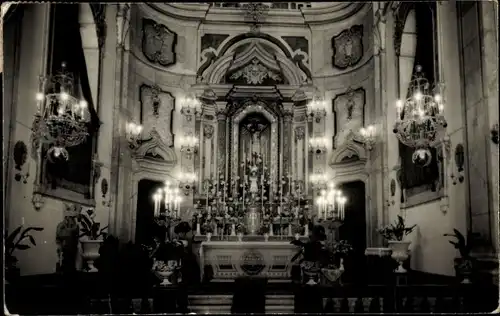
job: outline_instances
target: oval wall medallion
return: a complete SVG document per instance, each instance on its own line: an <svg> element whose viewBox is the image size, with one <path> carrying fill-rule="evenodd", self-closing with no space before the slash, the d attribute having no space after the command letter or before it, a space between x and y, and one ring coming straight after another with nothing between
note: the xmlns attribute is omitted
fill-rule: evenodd
<svg viewBox="0 0 500 316"><path fill-rule="evenodd" d="M455 161L458 171L459 172L463 172L464 168L464 148L462 144L457 144L456 148L455 149Z"/></svg>
<svg viewBox="0 0 500 316"><path fill-rule="evenodd" d="M108 183L108 182L106 178L103 178L101 182L101 190L102 196L104 199L106 195L108 191L109 186Z"/></svg>
<svg viewBox="0 0 500 316"><path fill-rule="evenodd" d="M396 189L396 183L395 179L391 179L390 188L392 198L394 195L395 197Z"/></svg>
<svg viewBox="0 0 500 316"><path fill-rule="evenodd" d="M22 141L17 141L14 147L13 156L15 164L15 169L21 171L22 166L26 163L27 157L27 148L26 144Z"/></svg>
<svg viewBox="0 0 500 316"><path fill-rule="evenodd" d="M253 249L249 249L251 250L245 251L241 257L241 268L246 274L251 275L257 275L262 272L262 271L265 267L263 255L260 252Z"/></svg>

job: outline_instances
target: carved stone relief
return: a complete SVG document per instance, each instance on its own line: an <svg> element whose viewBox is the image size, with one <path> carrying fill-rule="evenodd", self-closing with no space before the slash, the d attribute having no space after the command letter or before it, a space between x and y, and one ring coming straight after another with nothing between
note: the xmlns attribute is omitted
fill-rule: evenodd
<svg viewBox="0 0 500 316"><path fill-rule="evenodd" d="M246 83L252 85L263 84L264 79L268 78L274 81L279 82L283 80L280 75L268 69L263 65L256 59L253 59L252 62L243 68L233 73L230 77L230 79L236 80L241 78L245 79Z"/></svg>
<svg viewBox="0 0 500 316"><path fill-rule="evenodd" d="M332 102L335 126L334 127L334 138L333 147L338 146L346 140L349 135L356 132L363 127L364 123L365 92L363 88L354 89L349 88L345 93L337 95Z"/></svg>
<svg viewBox="0 0 500 316"><path fill-rule="evenodd" d="M203 131L204 133L204 137L208 139L211 139L213 137L214 133L214 127L211 125L204 125Z"/></svg>
<svg viewBox="0 0 500 316"><path fill-rule="evenodd" d="M298 141L304 139L305 135L305 128L302 126L295 128L295 139Z"/></svg>
<svg viewBox="0 0 500 316"><path fill-rule="evenodd" d="M173 113L175 105L175 99L169 92L163 91L157 86L150 86L143 84L140 88L141 116L141 123L144 128L144 135L150 134L154 129L158 133L165 145L170 147L173 146L173 136L172 125Z"/></svg>
<svg viewBox="0 0 500 316"><path fill-rule="evenodd" d="M363 55L363 25L355 25L350 28L343 31L339 34L332 38L332 44L333 52L332 63L334 67L341 69L345 69L351 67L355 65L362 59Z"/></svg>
<svg viewBox="0 0 500 316"><path fill-rule="evenodd" d="M151 62L160 64L162 66L168 66L176 63L176 55L175 48L177 40L177 34L167 28L165 25L159 24L152 20L144 18L143 21L143 28L142 51L146 58Z"/></svg>

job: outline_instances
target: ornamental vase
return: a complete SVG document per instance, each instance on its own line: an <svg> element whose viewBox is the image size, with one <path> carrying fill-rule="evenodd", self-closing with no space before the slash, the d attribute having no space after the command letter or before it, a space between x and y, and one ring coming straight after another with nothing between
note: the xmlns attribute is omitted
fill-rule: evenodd
<svg viewBox="0 0 500 316"><path fill-rule="evenodd" d="M394 272L399 273L405 273L408 271L404 268L403 267L403 263L408 259L409 255L409 247L411 243L411 241L389 241L389 248L392 249L392 253L391 257L398 263L398 267L397 268Z"/></svg>
<svg viewBox="0 0 500 316"><path fill-rule="evenodd" d="M88 267L87 272L97 272L98 270L94 265L95 260L100 257L99 250L100 247L103 242L103 240L81 240L82 250L82 258L86 261L87 267Z"/></svg>

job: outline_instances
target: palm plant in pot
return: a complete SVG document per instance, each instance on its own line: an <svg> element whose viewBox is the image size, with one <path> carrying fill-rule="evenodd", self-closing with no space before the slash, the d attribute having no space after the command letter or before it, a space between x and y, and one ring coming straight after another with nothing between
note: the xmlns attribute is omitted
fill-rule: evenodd
<svg viewBox="0 0 500 316"><path fill-rule="evenodd" d="M105 230L109 227L100 228L100 223L94 221L95 213L93 209L89 208L89 209L82 211L78 216L78 221L80 225L80 240L82 247L82 258L86 261L87 267L87 272L96 272L98 271L94 264L95 260L99 257L99 249L104 240Z"/></svg>
<svg viewBox="0 0 500 316"><path fill-rule="evenodd" d="M398 219L395 223L381 229L379 229L379 233L386 239L388 240L389 248L393 251L391 256L398 264L398 268L394 271L398 273L404 273L408 271L403 267L403 263L408 259L409 255L409 247L412 241L403 240L405 236L406 236L412 232L417 225L409 226L411 227L406 226L405 220L402 216L398 215Z"/></svg>
<svg viewBox="0 0 500 316"><path fill-rule="evenodd" d="M471 252L474 245L475 240L477 239L477 235L469 231L466 238L461 232L456 229L453 229L454 233L452 234L444 234L444 236L454 237L457 240L449 240L450 243L459 251L460 257L455 258L454 261L455 270L457 275L463 278L462 283L466 284L471 283L470 278L474 270L475 263L475 259L471 256Z"/></svg>
<svg viewBox="0 0 500 316"><path fill-rule="evenodd" d="M5 280L8 281L12 280L20 274L19 269L17 266L18 259L13 255L16 250L26 250L31 248L31 246L37 246L34 237L29 233L32 231L43 231L44 229L40 227L28 227L23 230L23 225L17 227L10 235L7 230L5 233ZM22 243L28 239L31 245L24 243Z"/></svg>

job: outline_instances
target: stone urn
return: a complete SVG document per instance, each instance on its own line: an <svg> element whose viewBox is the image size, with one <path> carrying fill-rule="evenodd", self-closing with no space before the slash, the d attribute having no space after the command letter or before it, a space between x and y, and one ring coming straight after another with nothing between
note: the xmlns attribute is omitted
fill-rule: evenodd
<svg viewBox="0 0 500 316"><path fill-rule="evenodd" d="M169 260L166 265L161 261L155 261L153 268L155 274L161 281L160 286L168 286L177 284L178 280L174 274L177 274L179 267L177 260Z"/></svg>
<svg viewBox="0 0 500 316"><path fill-rule="evenodd" d="M241 242L243 241L243 232L242 234L241 232L237 234L238 241Z"/></svg>
<svg viewBox="0 0 500 316"><path fill-rule="evenodd" d="M470 284L471 280L470 279L473 273L474 269L474 262L473 258L465 258L459 257L454 259L454 264L455 270L457 277L461 277L462 279L461 283L464 284Z"/></svg>
<svg viewBox="0 0 500 316"><path fill-rule="evenodd" d="M207 241L210 241L212 236L212 233L209 232L207 233L206 234Z"/></svg>
<svg viewBox="0 0 500 316"><path fill-rule="evenodd" d="M95 260L100 257L99 251L101 244L102 246L103 240L93 240L87 239L89 240L82 240L80 241L82 246L82 257L86 263L88 268L86 272L96 272L98 271L96 267L94 265Z"/></svg>
<svg viewBox="0 0 500 316"><path fill-rule="evenodd" d="M389 247L392 251L392 253L391 257L398 263L398 266L394 272L399 273L405 273L408 271L407 270L403 268L403 263L408 259L409 255L409 247L411 243L411 241L389 241Z"/></svg>

